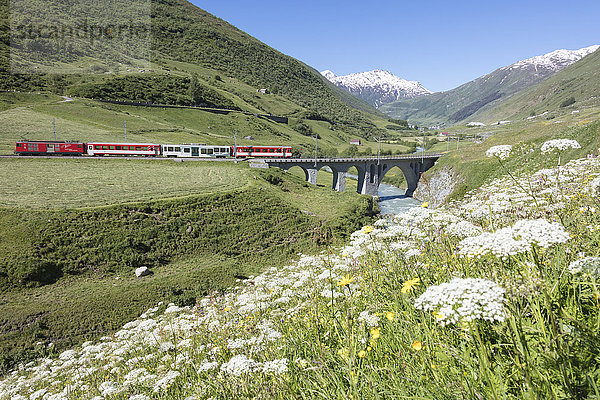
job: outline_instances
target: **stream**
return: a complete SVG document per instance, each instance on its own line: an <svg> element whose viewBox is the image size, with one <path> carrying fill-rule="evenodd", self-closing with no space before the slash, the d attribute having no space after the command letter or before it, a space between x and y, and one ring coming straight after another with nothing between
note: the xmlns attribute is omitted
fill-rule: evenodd
<svg viewBox="0 0 600 400"><path fill-rule="evenodd" d="M379 198L379 206L381 215L399 214L405 212L411 208L421 205L422 202L411 197L408 197L404 195L405 190L385 183L380 183L378 194Z"/></svg>

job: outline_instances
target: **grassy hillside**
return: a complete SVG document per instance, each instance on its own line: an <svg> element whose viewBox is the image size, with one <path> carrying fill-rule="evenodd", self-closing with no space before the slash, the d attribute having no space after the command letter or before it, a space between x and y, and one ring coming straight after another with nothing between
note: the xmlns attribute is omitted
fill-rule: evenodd
<svg viewBox="0 0 600 400"><path fill-rule="evenodd" d="M556 165L558 159L557 155L540 154L541 144L547 140L559 138L575 139L582 145L582 149L565 151L561 157L562 163L574 158L585 157L589 154L600 155L600 108L593 107L574 114L564 109L549 115L549 119L541 118L518 121L504 125L493 125L475 128L468 128L464 126L456 126L447 130L452 134L461 136L460 147L457 151L455 138L450 145L450 155L440 158L435 166L425 173L425 180L430 181L440 171L449 168L457 174L457 184L454 188L453 198L459 198L468 191L477 188L490 179L506 174L506 170L499 167L496 159L488 158L485 153L492 146L506 144L514 146L515 152L507 166L516 171L529 171L533 168L541 166L550 167ZM437 147L442 147L445 151L445 144L441 142ZM490 137L482 142L481 137Z"/></svg>
<svg viewBox="0 0 600 400"><path fill-rule="evenodd" d="M569 92L568 96L577 94L579 98L588 98L590 93L597 93L597 78L591 66L597 63L598 54L588 56L557 74L547 70L537 70L532 67L511 69L502 68L451 90L413 99L399 101L382 106L380 110L386 114L396 118L408 119L411 123L430 126L435 125L449 125L464 121L471 121L483 119L487 122L508 119L507 111L522 114L521 106L529 106L522 101L523 96L541 107L556 106L567 97L553 95L563 92ZM581 82L588 79L593 82L586 91L580 93ZM549 103L544 100L554 97ZM521 93L532 93L527 96ZM555 78L560 75L565 78ZM563 84L557 84L556 79ZM557 103L559 97L563 98Z"/></svg>
<svg viewBox="0 0 600 400"><path fill-rule="evenodd" d="M189 305L200 295L224 289L234 284L236 279L258 273L267 265L280 266L298 253L318 251L320 245L343 240L354 229L372 220L374 213L372 199L354 192L338 193L325 186L312 187L292 174L285 174L278 170L251 170L242 164L226 166L221 164L189 163L173 165L177 170L169 172L166 162L104 160L104 168L98 170L94 160L9 160L11 170L33 171L43 168L43 162L50 161L49 169L56 174L48 174L29 197L11 200L16 195L11 191L2 191L1 203L18 205L0 209L0 371L34 355L35 342L52 342L60 349L88 339L108 334L158 301L171 301ZM147 176L137 179L140 185L147 186L144 193L129 193L126 183L112 188L108 182L136 177L141 170ZM62 185L66 173L78 170L66 198L55 203L50 199L60 196L56 188ZM184 197L123 203L128 200L165 197L164 189L187 189L188 195ZM139 266L151 266L154 276L137 280L132 273ZM19 173L19 179L26 188L40 181L36 174ZM108 190L100 196L87 196L95 181ZM11 187L11 175L2 174L2 187ZM122 198L122 204L88 207L114 201L115 196ZM47 200L49 207L68 207L59 209L38 209ZM320 176L321 185L330 185L331 179ZM165 168L166 174L161 184L160 172ZM91 163L81 169L81 163Z"/></svg>
<svg viewBox="0 0 600 400"><path fill-rule="evenodd" d="M376 137L387 132L384 128L361 128L299 118L290 118L288 123L278 123L256 114L232 111L225 114L190 108L170 108L142 107L104 103L92 100L65 101L59 96L45 94L11 93L0 93L0 123L4 127L0 133L0 154L12 154L15 140L47 140L53 138L52 120L55 120L57 140L100 141L121 141L125 139L124 124L127 123L127 138L128 142L233 144L234 131L238 130L238 144L290 144L297 155L314 155L314 134L319 136L319 155L344 154L350 147L349 142L351 138L368 138L367 146L377 149ZM294 108L293 104L280 97L275 98L270 95L257 96L254 113L264 112L257 107L265 108L270 107L282 110ZM382 144L383 150L398 153L409 151L411 147L401 144ZM251 136L255 140L246 140L244 136ZM382 120L380 126L390 125Z"/></svg>
<svg viewBox="0 0 600 400"><path fill-rule="evenodd" d="M149 2L132 3L127 10L120 10L112 24L130 24L133 13L139 13L138 24L150 30L143 35L124 42L102 38L89 43L80 37L67 39L63 42L54 42L43 37L28 38L25 27L14 32L12 57L8 59L9 31L3 31L1 51L3 55L1 89L26 91L47 90L57 94L71 94L86 97L103 98L171 104L202 104L226 108L236 107L235 98L241 98L247 111L255 100L235 88L238 83L252 87L252 92L263 88L295 105L282 114L348 123L374 125L369 119L378 113L373 107L337 89L312 68L271 48L227 23L184 0L154 0ZM18 6L11 9L10 19L14 26L38 26L46 15L49 25L57 18L66 26L77 26L78 17L86 17L90 25L106 23L101 19L103 11L69 9L65 4L56 4L51 12L40 2L39 15L33 18L26 14L20 14ZM20 74L8 73L9 67L18 72L16 66L34 74ZM8 16L7 0L3 0L1 12ZM261 111L275 114L275 110L260 106ZM152 6L145 11L143 6L148 4Z"/></svg>

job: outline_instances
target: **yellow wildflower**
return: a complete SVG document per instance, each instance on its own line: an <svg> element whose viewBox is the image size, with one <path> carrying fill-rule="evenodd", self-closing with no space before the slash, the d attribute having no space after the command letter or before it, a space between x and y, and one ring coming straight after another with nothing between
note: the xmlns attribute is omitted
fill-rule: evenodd
<svg viewBox="0 0 600 400"><path fill-rule="evenodd" d="M366 351L364 350L360 350L358 353L358 357L360 358L364 358L366 355Z"/></svg>
<svg viewBox="0 0 600 400"><path fill-rule="evenodd" d="M368 226L364 226L362 229L362 233L366 234L370 233L374 230L373 226L369 225Z"/></svg>
<svg viewBox="0 0 600 400"><path fill-rule="evenodd" d="M422 203L421 206L421 207L426 208L430 207L429 206L429 202L426 201Z"/></svg>
<svg viewBox="0 0 600 400"><path fill-rule="evenodd" d="M380 328L372 328L370 334L371 332L371 337L374 339L378 339L380 336L381 335Z"/></svg>
<svg viewBox="0 0 600 400"><path fill-rule="evenodd" d="M407 281L402 284L401 292L403 293L407 293L413 289L414 287L419 285L420 279L418 277Z"/></svg>
<svg viewBox="0 0 600 400"><path fill-rule="evenodd" d="M412 346L412 347L415 351L419 351L422 350L423 346L423 343L419 341L413 341Z"/></svg>
<svg viewBox="0 0 600 400"><path fill-rule="evenodd" d="M355 279L354 277L346 276L345 275L337 284L337 286L347 286L351 284Z"/></svg>
<svg viewBox="0 0 600 400"><path fill-rule="evenodd" d="M340 357L346 360L348 359L349 355L349 350L346 348L342 348L337 351L339 352L337 352Z"/></svg>
<svg viewBox="0 0 600 400"><path fill-rule="evenodd" d="M395 317L395 314L392 312L388 312L386 313L386 317L389 321L393 321Z"/></svg>

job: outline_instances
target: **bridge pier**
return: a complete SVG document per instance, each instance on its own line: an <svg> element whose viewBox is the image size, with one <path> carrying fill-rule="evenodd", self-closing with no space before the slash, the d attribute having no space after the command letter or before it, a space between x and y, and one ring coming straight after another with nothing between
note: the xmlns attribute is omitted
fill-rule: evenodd
<svg viewBox="0 0 600 400"><path fill-rule="evenodd" d="M332 189L339 192L345 192L345 186L346 172L348 171L340 171L336 169L332 168L333 176L333 180Z"/></svg>
<svg viewBox="0 0 600 400"><path fill-rule="evenodd" d="M315 168L306 168L305 171L306 178L307 182L308 182L313 185L317 185L317 173L319 171Z"/></svg>

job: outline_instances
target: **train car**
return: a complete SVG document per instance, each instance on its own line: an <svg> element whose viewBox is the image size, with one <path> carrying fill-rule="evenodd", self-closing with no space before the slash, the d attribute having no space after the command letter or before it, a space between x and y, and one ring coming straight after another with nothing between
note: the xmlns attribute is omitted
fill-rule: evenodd
<svg viewBox="0 0 600 400"><path fill-rule="evenodd" d="M190 144L172 145L162 145L162 155L166 157L188 157L211 158L225 158L230 156L230 148L229 146L198 144Z"/></svg>
<svg viewBox="0 0 600 400"><path fill-rule="evenodd" d="M89 142L87 145L87 154L93 156L106 156L104 155L113 156L159 156L161 152L161 145L149 143L117 143L95 142Z"/></svg>
<svg viewBox="0 0 600 400"><path fill-rule="evenodd" d="M79 142L53 141L19 141L15 143L15 154L26 155L75 155L77 156L85 154L85 143Z"/></svg>
<svg viewBox="0 0 600 400"><path fill-rule="evenodd" d="M246 157L255 157L278 158L292 158L292 146L237 146L237 152L235 147L231 146L231 152L232 156L239 158Z"/></svg>

